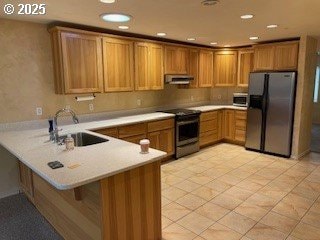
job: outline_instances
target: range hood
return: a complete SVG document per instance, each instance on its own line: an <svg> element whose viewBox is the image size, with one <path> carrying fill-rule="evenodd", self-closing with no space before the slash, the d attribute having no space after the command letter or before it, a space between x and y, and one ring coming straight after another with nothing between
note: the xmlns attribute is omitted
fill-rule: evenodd
<svg viewBox="0 0 320 240"><path fill-rule="evenodd" d="M170 84L189 84L190 82L190 81L194 80L194 78L193 76L180 74L176 75L166 74L165 77L165 83Z"/></svg>

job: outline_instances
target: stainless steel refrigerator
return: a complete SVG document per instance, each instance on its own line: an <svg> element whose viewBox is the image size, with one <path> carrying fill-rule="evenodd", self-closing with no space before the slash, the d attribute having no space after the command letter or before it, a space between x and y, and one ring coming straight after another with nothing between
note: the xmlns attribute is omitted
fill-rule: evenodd
<svg viewBox="0 0 320 240"><path fill-rule="evenodd" d="M295 99L296 77L296 72L267 72L263 73L251 73L249 83L248 104L247 128L245 149L253 150L288 157L290 157L291 153L293 123Z"/></svg>

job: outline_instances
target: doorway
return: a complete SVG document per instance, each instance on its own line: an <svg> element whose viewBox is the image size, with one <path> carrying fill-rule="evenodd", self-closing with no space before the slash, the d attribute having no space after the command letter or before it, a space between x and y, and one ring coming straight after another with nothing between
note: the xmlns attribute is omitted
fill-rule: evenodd
<svg viewBox="0 0 320 240"><path fill-rule="evenodd" d="M316 70L315 85L314 91L313 108L313 121L312 132L311 147L311 151L314 152L320 153L320 56L318 56L318 65Z"/></svg>

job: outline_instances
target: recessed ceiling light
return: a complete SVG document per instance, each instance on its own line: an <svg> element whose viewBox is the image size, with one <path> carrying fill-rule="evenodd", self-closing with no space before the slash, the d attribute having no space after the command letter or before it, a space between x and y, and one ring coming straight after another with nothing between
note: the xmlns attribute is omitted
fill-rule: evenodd
<svg viewBox="0 0 320 240"><path fill-rule="evenodd" d="M253 37L248 38L251 40L258 40L260 38L255 36Z"/></svg>
<svg viewBox="0 0 320 240"><path fill-rule="evenodd" d="M102 14L101 17L104 21L111 22L125 22L129 21L132 17L128 15L119 13L105 13L107 14Z"/></svg>
<svg viewBox="0 0 320 240"><path fill-rule="evenodd" d="M166 36L166 33L160 32L161 33L157 33L157 36Z"/></svg>
<svg viewBox="0 0 320 240"><path fill-rule="evenodd" d="M123 26L118 26L119 29L126 30L130 28L127 26L121 25Z"/></svg>
<svg viewBox="0 0 320 240"><path fill-rule="evenodd" d="M188 41L195 41L197 39L195 38L187 38Z"/></svg>
<svg viewBox="0 0 320 240"><path fill-rule="evenodd" d="M201 2L202 5L207 6L212 6L220 2L218 1L220 0L205 0Z"/></svg>
<svg viewBox="0 0 320 240"><path fill-rule="evenodd" d="M209 44L213 45L217 45L217 42L212 42Z"/></svg>
<svg viewBox="0 0 320 240"><path fill-rule="evenodd" d="M224 45L224 47L231 47L231 45Z"/></svg>
<svg viewBox="0 0 320 240"><path fill-rule="evenodd" d="M255 16L252 14L245 14L247 15L243 15L242 14L241 19L251 19Z"/></svg>
<svg viewBox="0 0 320 240"><path fill-rule="evenodd" d="M277 28L279 26L276 24L270 24L272 25L268 25L267 28Z"/></svg>
<svg viewBox="0 0 320 240"><path fill-rule="evenodd" d="M105 3L114 3L116 1L114 0L100 0L100 2Z"/></svg>

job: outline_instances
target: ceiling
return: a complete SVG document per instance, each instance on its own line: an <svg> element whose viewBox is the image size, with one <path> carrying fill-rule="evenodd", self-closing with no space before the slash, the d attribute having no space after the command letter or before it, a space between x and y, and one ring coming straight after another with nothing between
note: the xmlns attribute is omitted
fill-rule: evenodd
<svg viewBox="0 0 320 240"><path fill-rule="evenodd" d="M320 37L320 0L222 0L214 6L205 6L201 5L202 0L117 0L112 4L105 4L95 0L57 0L45 1L34 0L33 3L46 3L46 15L30 16L13 14L7 16L1 10L0 17L14 19L44 23L49 23L53 21L61 21L115 30L119 30L118 25L127 25L131 28L125 32L156 36L157 32L167 32L167 38L186 42L186 38L193 37L197 39L193 43L208 45L212 42L218 42L218 46L230 45L235 46L249 45L256 42L248 39L252 36L258 36L260 41L266 41L298 37L305 34ZM100 15L109 12L119 12L131 15L133 19L126 24L108 23L101 20ZM250 20L244 20L239 17L244 14L254 14L254 18ZM19 3L30 3L30 1L20 0L10 0L15 7ZM269 30L265 27L270 24L279 24L278 28ZM1 0L1 7L9 1Z"/></svg>

